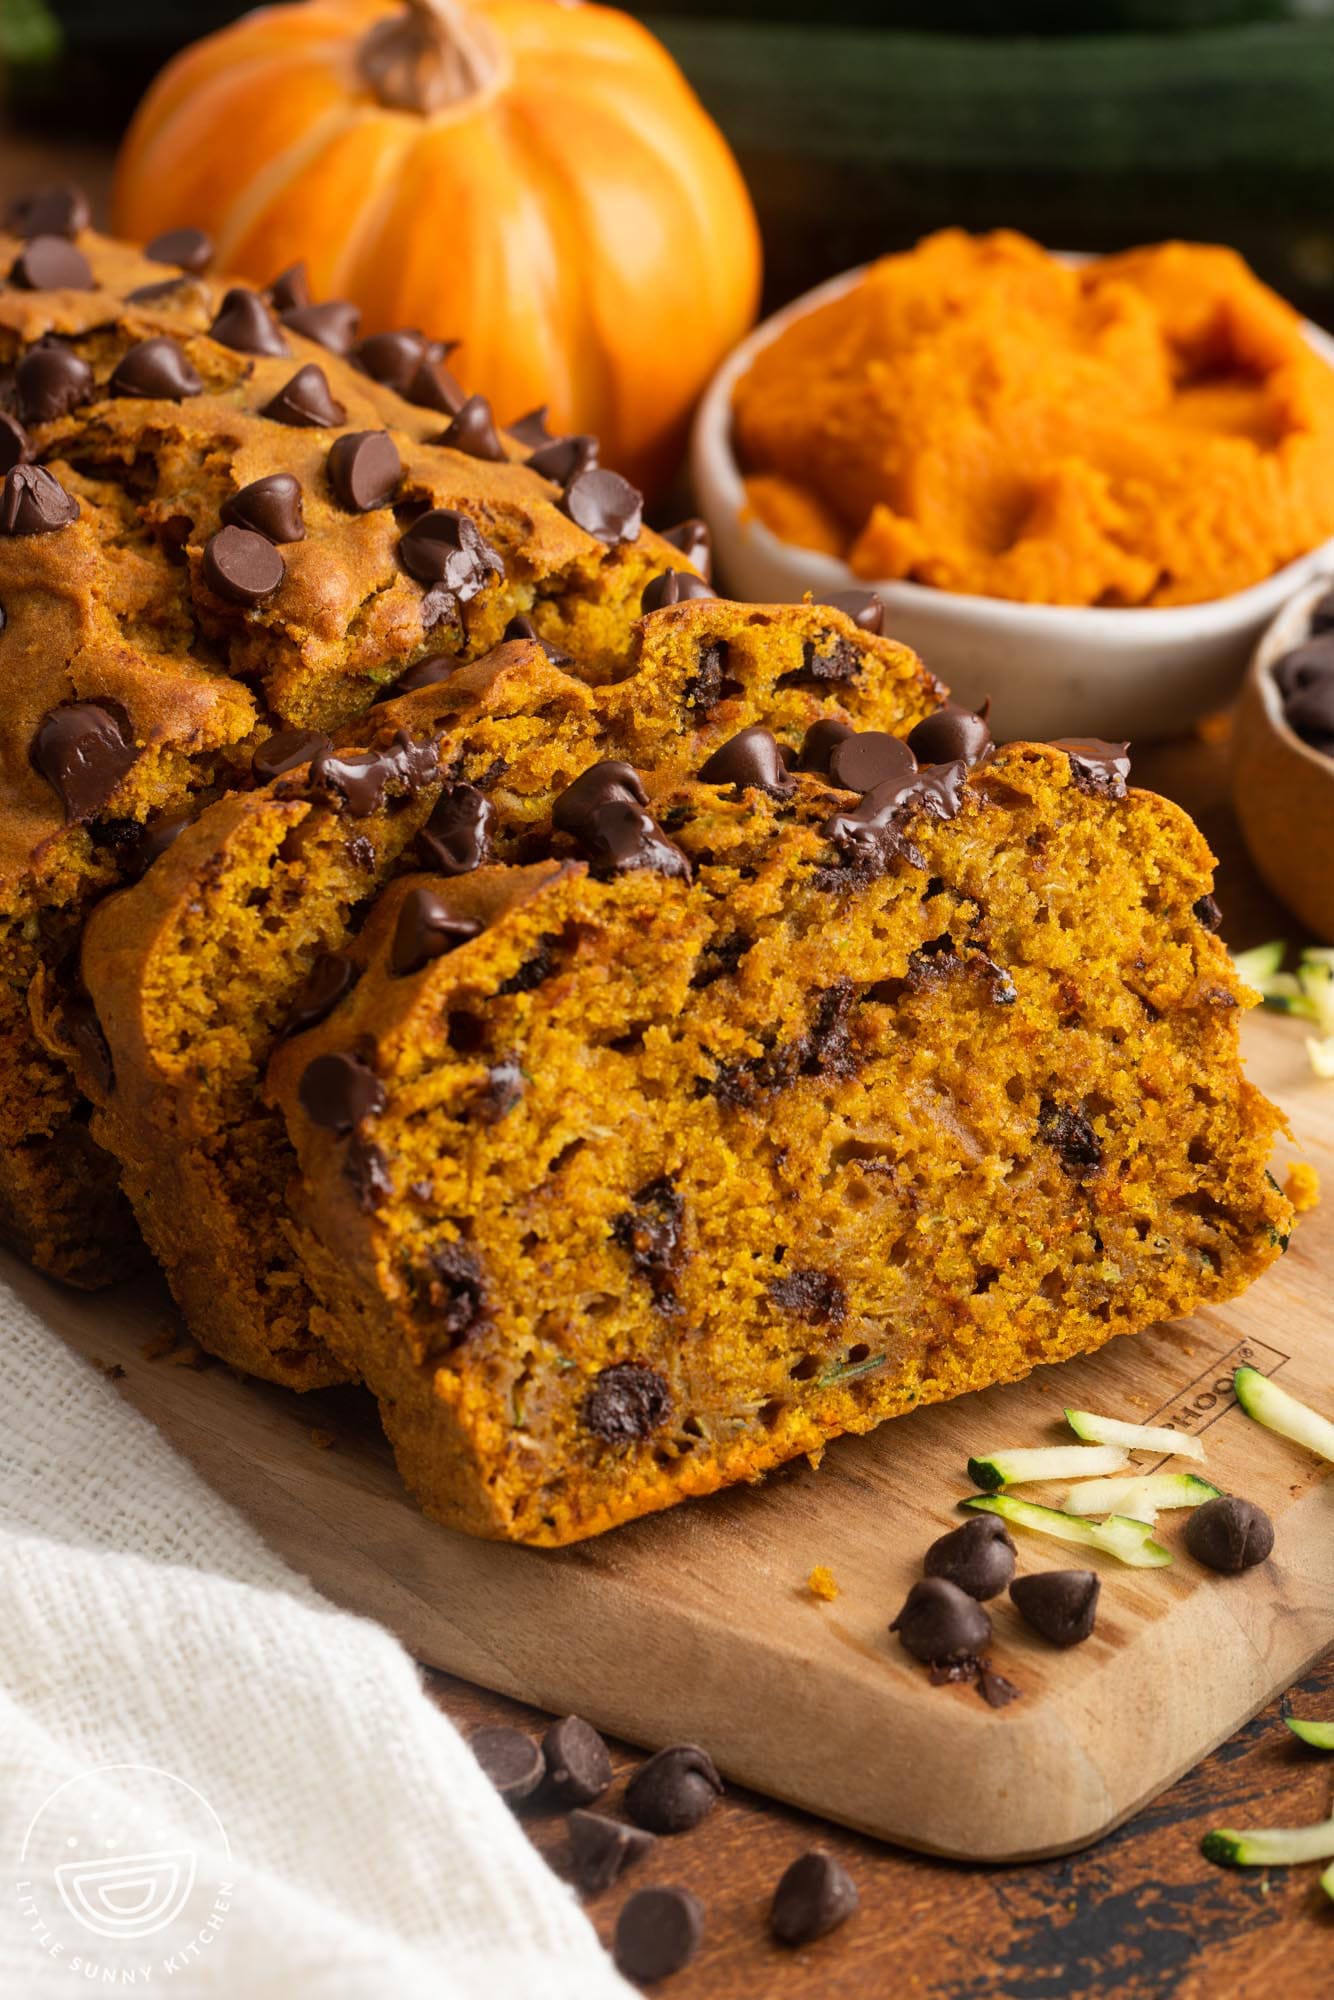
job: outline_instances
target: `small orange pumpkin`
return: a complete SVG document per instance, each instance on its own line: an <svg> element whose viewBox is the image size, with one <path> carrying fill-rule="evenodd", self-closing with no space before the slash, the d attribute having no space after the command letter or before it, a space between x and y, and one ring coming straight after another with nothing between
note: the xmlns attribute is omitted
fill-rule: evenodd
<svg viewBox="0 0 1334 2000"><path fill-rule="evenodd" d="M119 159L114 211L119 232L139 239L191 222L215 238L217 267L263 282L304 259L315 296L349 298L363 310L363 333L407 325L462 343L457 370L468 389L489 395L502 422L547 401L553 425L600 436L604 460L651 486L670 470L690 407L719 361L750 325L758 301L759 243L752 205L727 145L662 46L628 15L575 0L306 0L256 11L182 53L157 78L136 115Z"/></svg>

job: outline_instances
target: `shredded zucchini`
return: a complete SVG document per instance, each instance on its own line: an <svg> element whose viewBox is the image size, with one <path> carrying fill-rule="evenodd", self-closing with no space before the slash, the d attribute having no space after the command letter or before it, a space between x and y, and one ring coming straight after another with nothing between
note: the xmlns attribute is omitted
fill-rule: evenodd
<svg viewBox="0 0 1334 2000"><path fill-rule="evenodd" d="M1284 1718L1288 1727L1299 1740L1311 1747L1322 1750L1334 1751L1334 1721L1319 1721L1288 1716Z"/></svg>
<svg viewBox="0 0 1334 2000"><path fill-rule="evenodd" d="M1003 1487L1045 1480L1092 1477L1122 1471L1129 1463L1126 1451L1114 1446L1088 1447L1080 1445L1007 1450L969 1458L968 1475L983 1491L996 1491Z"/></svg>
<svg viewBox="0 0 1334 2000"><path fill-rule="evenodd" d="M1189 1458L1203 1462L1205 1457L1204 1446L1197 1437L1162 1426L1143 1425L1067 1408L1064 1414L1071 1429L1085 1442L1121 1446L1130 1451L1142 1450Z"/></svg>
<svg viewBox="0 0 1334 2000"><path fill-rule="evenodd" d="M1160 1567L1172 1564L1171 1552L1153 1540L1150 1525L1114 1516L1103 1522L1092 1522L1006 1494L977 1495L961 1503L963 1510L992 1512L1010 1524L1048 1535L1058 1540L1096 1549L1135 1567Z"/></svg>
<svg viewBox="0 0 1334 2000"><path fill-rule="evenodd" d="M1079 1517L1102 1514L1112 1514L1153 1524L1159 1510L1192 1508L1219 1497L1219 1489L1195 1475L1162 1473L1119 1479L1099 1479L1080 1485L1064 1500L1063 1511Z"/></svg>
<svg viewBox="0 0 1334 2000"><path fill-rule="evenodd" d="M1267 1428L1334 1463L1334 1423L1250 1366L1235 1370L1234 1385L1239 1403L1247 1415Z"/></svg>
<svg viewBox="0 0 1334 2000"><path fill-rule="evenodd" d="M1205 1835L1201 1845L1206 1858L1224 1865L1245 1867L1295 1864L1334 1857L1334 1817L1307 1827L1246 1830L1216 1829Z"/></svg>

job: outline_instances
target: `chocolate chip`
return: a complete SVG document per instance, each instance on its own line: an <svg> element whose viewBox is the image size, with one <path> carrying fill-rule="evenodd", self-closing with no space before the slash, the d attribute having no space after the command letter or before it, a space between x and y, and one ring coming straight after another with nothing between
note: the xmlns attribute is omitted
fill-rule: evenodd
<svg viewBox="0 0 1334 2000"><path fill-rule="evenodd" d="M1074 785L1091 796L1114 800L1126 797L1126 782L1130 769L1127 743L1115 744L1098 739L1056 739L1050 745L1068 755Z"/></svg>
<svg viewBox="0 0 1334 2000"><path fill-rule="evenodd" d="M438 1345L445 1351L453 1351L488 1317L483 1272L479 1260L458 1241L440 1241L431 1248L425 1278L425 1305L429 1310L432 1332Z"/></svg>
<svg viewBox="0 0 1334 2000"><path fill-rule="evenodd" d="M514 1805L532 1796L542 1781L545 1769L542 1753L538 1743L519 1730L502 1726L491 1726L477 1731L468 1739L469 1747L500 1796L509 1804Z"/></svg>
<svg viewBox="0 0 1334 2000"><path fill-rule="evenodd" d="M858 1909L859 1897L856 1886L842 1865L825 1849L818 1846L795 1859L782 1876L775 1891L770 1912L770 1932L777 1942L792 1947L806 1945L834 1930Z"/></svg>
<svg viewBox="0 0 1334 2000"><path fill-rule="evenodd" d="M617 1968L628 1978L645 1985L679 1973L694 1957L703 1939L704 1910L697 1897L684 1888L668 1886L640 1890L630 1897L618 1915L612 1951Z"/></svg>
<svg viewBox="0 0 1334 2000"><path fill-rule="evenodd" d="M307 308L311 305L312 297L305 260L298 260L280 273L267 287L267 296L275 312L282 314Z"/></svg>
<svg viewBox="0 0 1334 2000"><path fill-rule="evenodd" d="M581 473L598 465L599 441L591 435L579 434L562 436L551 440L530 455L526 462L529 469L563 487Z"/></svg>
<svg viewBox="0 0 1334 2000"><path fill-rule="evenodd" d="M814 1325L839 1325L845 1319L847 1310L846 1292L843 1283L834 1274L816 1269L798 1269L770 1279L768 1284L769 1296L776 1307L794 1314Z"/></svg>
<svg viewBox="0 0 1334 2000"><path fill-rule="evenodd" d="M1334 674L1334 631L1325 629L1280 657L1272 668L1273 678L1285 699L1301 689L1313 684L1327 680Z"/></svg>
<svg viewBox="0 0 1334 2000"><path fill-rule="evenodd" d="M349 354L356 339L361 317L359 308L350 301L335 300L316 304L308 304L286 309L279 308L283 326L341 356Z"/></svg>
<svg viewBox="0 0 1334 2000"><path fill-rule="evenodd" d="M403 976L414 972L480 934L482 927L477 920L451 912L441 898L428 888L418 887L407 893L400 907L389 962L389 971L395 976Z"/></svg>
<svg viewBox="0 0 1334 2000"><path fill-rule="evenodd" d="M286 573L283 558L265 536L250 529L229 525L221 528L206 544L201 563L202 576L209 588L219 597L244 606L258 605L274 594L282 584Z"/></svg>
<svg viewBox="0 0 1334 2000"><path fill-rule="evenodd" d="M24 423L30 425L57 421L90 396L93 388L93 375L89 364L63 344L52 341L39 343L28 350L17 364L14 380L19 413Z"/></svg>
<svg viewBox="0 0 1334 2000"><path fill-rule="evenodd" d="M1334 734L1334 669L1328 674L1296 688L1285 699L1283 713L1288 726L1301 738L1327 754L1327 747Z"/></svg>
<svg viewBox="0 0 1334 2000"><path fill-rule="evenodd" d="M868 655L841 636L836 636L819 650L814 639L804 641L801 667L780 677L777 685L842 684L857 681Z"/></svg>
<svg viewBox="0 0 1334 2000"><path fill-rule="evenodd" d="M548 1790L566 1807L584 1806L600 1796L611 1785L613 1773L610 1756L603 1738L588 1722L577 1716L569 1716L549 1726L542 1743Z"/></svg>
<svg viewBox="0 0 1334 2000"><path fill-rule="evenodd" d="M472 395L465 400L446 428L431 442L454 449L473 458L485 461L502 462L508 457L496 427L491 405L483 395Z"/></svg>
<svg viewBox="0 0 1334 2000"><path fill-rule="evenodd" d="M267 305L259 295L243 287L233 287L225 293L220 309L209 330L211 336L221 344L235 351L253 355L284 356L290 353L290 348Z"/></svg>
<svg viewBox="0 0 1334 2000"><path fill-rule="evenodd" d="M1003 1521L993 1515L979 1513L961 1526L936 1539L927 1550L922 1564L925 1576L943 1578L977 1600L990 1599L1005 1589L1015 1574L1016 1547Z"/></svg>
<svg viewBox="0 0 1334 2000"><path fill-rule="evenodd" d="M675 1834L690 1830L702 1822L723 1792L723 1785L713 1761L704 1750L694 1745L679 1745L663 1749L647 1760L629 1781L624 1798L625 1811L636 1824L657 1834Z"/></svg>
<svg viewBox="0 0 1334 2000"><path fill-rule="evenodd" d="M349 1053L328 1053L315 1058L302 1073L298 1088L299 1102L312 1123L339 1136L349 1133L365 1120L380 1115L387 1101L384 1086L366 1064Z"/></svg>
<svg viewBox="0 0 1334 2000"><path fill-rule="evenodd" d="M180 401L199 394L204 384L177 341L165 336L156 336L132 345L122 357L108 383L110 395L174 401Z"/></svg>
<svg viewBox="0 0 1334 2000"><path fill-rule="evenodd" d="M1215 933L1221 928L1222 914L1218 904L1212 894L1206 894L1198 899L1192 906L1192 913L1204 929Z"/></svg>
<svg viewBox="0 0 1334 2000"><path fill-rule="evenodd" d="M0 494L0 533L15 536L37 535L57 531L79 518L79 503L44 467L22 463L8 469Z"/></svg>
<svg viewBox="0 0 1334 2000"><path fill-rule="evenodd" d="M601 1893L619 1879L625 1868L641 1858L656 1845L654 1837L646 1831L582 1809L575 1809L567 1821L574 1878L582 1895L588 1898Z"/></svg>
<svg viewBox="0 0 1334 2000"><path fill-rule="evenodd" d="M540 405L505 426L509 435L530 453L556 440L546 425L549 405Z"/></svg>
<svg viewBox="0 0 1334 2000"><path fill-rule="evenodd" d="M398 546L399 559L407 573L426 586L442 585L459 604L468 602L485 588L491 577L504 575L504 566L497 552L485 541L469 515L445 508L434 508L422 515L401 537Z"/></svg>
<svg viewBox="0 0 1334 2000"><path fill-rule="evenodd" d="M911 776L918 766L908 742L881 731L854 732L831 743L828 757L828 775L834 784L843 789L865 794L886 783L896 783Z"/></svg>
<svg viewBox="0 0 1334 2000"><path fill-rule="evenodd" d="M708 643L699 649L695 674L684 683L683 695L686 703L697 720L705 720L725 697L740 692L740 684L729 676L730 648L726 640L720 639Z"/></svg>
<svg viewBox="0 0 1334 2000"><path fill-rule="evenodd" d="M12 201L7 211L5 226L10 233L26 239L44 236L73 237L90 226L90 208L83 191L73 184L53 184L40 187Z"/></svg>
<svg viewBox="0 0 1334 2000"><path fill-rule="evenodd" d="M833 592L814 601L843 612L862 630L872 635L883 634L885 609L884 600L875 591L860 589Z"/></svg>
<svg viewBox="0 0 1334 2000"><path fill-rule="evenodd" d="M80 250L63 236L50 234L33 237L15 259L8 273L9 282L19 288L36 291L85 290L93 289L95 281L88 260Z"/></svg>
<svg viewBox="0 0 1334 2000"><path fill-rule="evenodd" d="M850 724L833 718L825 718L811 725L804 736L797 762L797 770L829 777L831 754L837 745L854 737L856 732Z"/></svg>
<svg viewBox="0 0 1334 2000"><path fill-rule="evenodd" d="M1039 1136L1057 1152L1063 1170L1073 1178L1081 1180L1101 1168L1103 1157L1102 1144L1088 1119L1083 1114L1044 1098L1040 1107L1038 1126Z"/></svg>
<svg viewBox="0 0 1334 2000"><path fill-rule="evenodd" d="M641 807L617 801L596 807L575 833L595 875L606 877L644 869L667 877L690 880L693 871L685 854L665 836L651 816Z"/></svg>
<svg viewBox="0 0 1334 2000"><path fill-rule="evenodd" d="M249 483L226 501L220 510L222 523L253 531L273 544L289 544L305 539L302 489L297 478L290 473L274 473Z"/></svg>
<svg viewBox="0 0 1334 2000"><path fill-rule="evenodd" d="M684 601L712 599L714 594L707 582L693 572L669 569L650 581L642 593L640 607L642 614L647 615Z"/></svg>
<svg viewBox="0 0 1334 2000"><path fill-rule="evenodd" d="M552 809L553 825L560 831L577 834L598 807L615 801L645 805L647 797L639 773L629 764L614 760L603 760L589 767L555 799Z"/></svg>
<svg viewBox="0 0 1334 2000"><path fill-rule="evenodd" d="M164 232L155 237L146 245L144 254L149 260L175 266L181 270L198 276L207 271L213 260L214 246L210 237L202 229L186 226Z"/></svg>
<svg viewBox="0 0 1334 2000"><path fill-rule="evenodd" d="M115 1082L114 1065L109 1046L91 998L81 986L66 995L60 1011L62 1025L93 1090L105 1099L113 1091Z"/></svg>
<svg viewBox="0 0 1334 2000"><path fill-rule="evenodd" d="M676 1309L675 1279L683 1258L682 1241L684 1202L671 1176L662 1176L642 1186L634 1195L632 1208L614 1218L610 1233L613 1241L629 1254L633 1268L648 1281L656 1306L669 1312Z"/></svg>
<svg viewBox="0 0 1334 2000"><path fill-rule="evenodd" d="M83 700L59 705L41 717L30 750L32 765L61 798L67 823L82 822L101 810L138 755L124 710L114 701Z"/></svg>
<svg viewBox="0 0 1334 2000"><path fill-rule="evenodd" d="M601 1371L582 1403L581 1416L585 1427L606 1443L619 1444L643 1440L667 1421L673 1407L670 1387L663 1374L644 1364L621 1361Z"/></svg>
<svg viewBox="0 0 1334 2000"><path fill-rule="evenodd" d="M441 357L449 349L437 343L429 343L427 356L419 365L403 394L409 403L453 416L461 410L466 400L465 393ZM458 343L449 343L450 349Z"/></svg>
<svg viewBox="0 0 1334 2000"><path fill-rule="evenodd" d="M1039 1573L1016 1578L1010 1585L1010 1597L1026 1623L1052 1644L1064 1648L1083 1642L1093 1632L1100 1589L1100 1579L1090 1571L1071 1570Z"/></svg>
<svg viewBox="0 0 1334 2000"><path fill-rule="evenodd" d="M958 1585L942 1577L928 1577L913 1584L904 1605L888 1630L897 1633L904 1648L921 1662L934 1665L974 1658L983 1652L992 1635L991 1619L979 1603Z"/></svg>
<svg viewBox="0 0 1334 2000"><path fill-rule="evenodd" d="M561 503L564 512L585 532L609 545L633 542L638 538L642 523L642 496L621 475L606 469L592 467L576 473L564 491Z"/></svg>
<svg viewBox="0 0 1334 2000"><path fill-rule="evenodd" d="M1226 1574L1236 1574L1265 1560L1272 1553L1275 1537L1272 1521L1256 1504L1236 1496L1220 1496L1205 1503L1190 1513L1185 1532L1186 1547L1195 1559L1211 1569Z"/></svg>
<svg viewBox="0 0 1334 2000"><path fill-rule="evenodd" d="M306 1031L327 1019L338 1003L355 986L359 974L351 961L343 953L324 951L316 958L294 1001L281 1034L282 1039Z"/></svg>
<svg viewBox="0 0 1334 2000"><path fill-rule="evenodd" d="M502 634L505 641L524 640L538 644L543 650L551 664L562 667L573 664L573 656L540 635L531 619L525 615L519 614L510 620Z"/></svg>
<svg viewBox="0 0 1334 2000"><path fill-rule="evenodd" d="M437 742L414 743L405 730L398 730L389 745L366 753L345 753L330 749L321 752L312 762L308 780L311 790L331 794L352 817L364 817L378 809L388 793L409 798L437 777L439 770L439 748Z"/></svg>
<svg viewBox="0 0 1334 2000"><path fill-rule="evenodd" d="M981 763L989 755L993 745L987 719L990 705L988 701L980 712L973 712L950 702L917 724L906 740L920 764L940 764L961 760L971 767Z"/></svg>
<svg viewBox="0 0 1334 2000"><path fill-rule="evenodd" d="M1309 628L1312 633L1321 633L1334 626L1334 590L1325 594L1314 606L1309 614Z"/></svg>
<svg viewBox="0 0 1334 2000"><path fill-rule="evenodd" d="M447 876L460 876L471 872L490 859L490 832L495 809L479 788L467 783L458 783L444 788L416 842L416 852L427 867Z"/></svg>
<svg viewBox="0 0 1334 2000"><path fill-rule="evenodd" d="M0 474L6 473L15 467L28 461L31 455L30 442L21 424L6 412L0 411Z"/></svg>
<svg viewBox="0 0 1334 2000"><path fill-rule="evenodd" d="M143 873L170 848L187 828L194 823L194 816L187 812L167 816L136 826L134 838L127 846L126 852L132 868L139 874Z"/></svg>
<svg viewBox="0 0 1334 2000"><path fill-rule="evenodd" d="M513 1110L523 1096L526 1085L525 1075L517 1061L507 1060L489 1067L485 1081L474 1101L477 1114L490 1124L498 1123Z"/></svg>
<svg viewBox="0 0 1334 2000"><path fill-rule="evenodd" d="M458 671L463 662L456 654L437 653L425 656L406 669L393 684L392 693L394 697L415 692L442 683Z"/></svg>
<svg viewBox="0 0 1334 2000"><path fill-rule="evenodd" d="M309 762L331 748L330 740L324 733L298 729L290 729L275 733L258 746L252 755L252 772L258 782L266 783L292 769Z"/></svg>
<svg viewBox="0 0 1334 2000"><path fill-rule="evenodd" d="M941 820L954 817L960 808L967 772L962 762L927 767L876 786L856 807L834 814L825 824L824 831L839 851L844 864L868 874L883 871L893 856L902 855L912 866L925 867L924 859L904 836L900 822L905 813L915 809Z"/></svg>
<svg viewBox="0 0 1334 2000"><path fill-rule="evenodd" d="M348 434L336 440L330 449L326 464L329 482L337 500L347 510L360 513L387 506L392 502L402 477L402 462L396 445L387 430L368 430Z"/></svg>
<svg viewBox="0 0 1334 2000"><path fill-rule="evenodd" d="M354 356L357 366L373 379L404 396L428 351L428 344L424 336L414 329L400 329L368 336L357 345Z"/></svg>
<svg viewBox="0 0 1334 2000"><path fill-rule="evenodd" d="M786 797L793 791L795 782L788 771L778 744L771 732L759 725L752 725L731 738L712 753L700 770L700 781L710 784L734 783L738 799L747 787L759 789L777 797Z"/></svg>
<svg viewBox="0 0 1334 2000"><path fill-rule="evenodd" d="M302 366L262 409L259 414L271 420L295 427L318 428L334 428L346 422L346 408L332 396L324 371L315 363Z"/></svg>
<svg viewBox="0 0 1334 2000"><path fill-rule="evenodd" d="M682 553L690 565L708 582L712 577L712 544L711 535L706 523L699 518L690 518L673 527L662 531L661 538Z"/></svg>
<svg viewBox="0 0 1334 2000"><path fill-rule="evenodd" d="M204 293L197 281L182 273L168 279L142 285L125 294L126 304L157 306L166 303L182 307L188 302L208 303Z"/></svg>

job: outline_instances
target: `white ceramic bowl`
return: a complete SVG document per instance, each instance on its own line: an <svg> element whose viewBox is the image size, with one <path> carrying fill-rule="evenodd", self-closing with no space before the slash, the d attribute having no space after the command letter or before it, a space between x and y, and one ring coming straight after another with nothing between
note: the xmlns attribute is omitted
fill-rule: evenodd
<svg viewBox="0 0 1334 2000"><path fill-rule="evenodd" d="M1066 735L1145 740L1180 733L1233 698L1257 636L1285 603L1311 577L1334 566L1334 540L1328 541L1260 583L1225 598L1183 607L1117 609L1031 605L891 580L867 582L839 559L781 540L758 521L742 519L746 495L731 444L732 388L756 355L795 319L848 290L863 273L856 269L818 287L760 325L716 374L697 412L690 452L697 506L712 531L718 578L735 596L757 602L797 602L809 589L819 598L838 590L873 587L886 601L886 633L914 647L959 700L973 707L992 696L992 725L1001 737L1043 739ZM1305 335L1317 353L1334 366L1334 339L1307 321Z"/></svg>

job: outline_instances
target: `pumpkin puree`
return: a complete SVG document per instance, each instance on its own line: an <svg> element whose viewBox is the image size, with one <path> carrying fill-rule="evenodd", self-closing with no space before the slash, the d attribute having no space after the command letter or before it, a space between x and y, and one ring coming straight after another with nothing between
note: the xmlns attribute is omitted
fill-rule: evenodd
<svg viewBox="0 0 1334 2000"><path fill-rule="evenodd" d="M952 229L878 262L849 292L799 319L759 355L735 390L735 436L753 514L784 539L843 556L858 574L1025 601L1083 605L1169 605L1216 598L1252 585L1334 533L1334 373L1304 342L1299 317L1228 249L1171 242L1068 268L1025 237L1006 231L976 238Z"/></svg>

